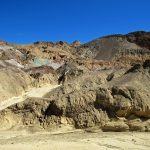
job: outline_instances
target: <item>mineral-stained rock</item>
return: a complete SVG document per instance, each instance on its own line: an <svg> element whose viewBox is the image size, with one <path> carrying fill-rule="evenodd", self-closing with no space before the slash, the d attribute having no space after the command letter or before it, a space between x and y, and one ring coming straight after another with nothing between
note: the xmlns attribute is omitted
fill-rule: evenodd
<svg viewBox="0 0 150 150"><path fill-rule="evenodd" d="M82 45L78 42L71 44L64 42L37 42L33 44L25 45L20 45L5 43L0 43L0 103L14 96L21 96L21 94L31 87L38 87L47 84L57 83L60 76L64 73L67 79L63 84L44 95L43 98L31 97L28 98L24 101L11 105L0 112L0 126L10 128L14 126L39 126L45 128L64 125L70 125L76 128L92 128L96 127L100 128L104 131L150 131L150 60L149 37L150 33L140 32L126 35L115 35L103 37ZM33 67L35 63L39 67Z"/></svg>

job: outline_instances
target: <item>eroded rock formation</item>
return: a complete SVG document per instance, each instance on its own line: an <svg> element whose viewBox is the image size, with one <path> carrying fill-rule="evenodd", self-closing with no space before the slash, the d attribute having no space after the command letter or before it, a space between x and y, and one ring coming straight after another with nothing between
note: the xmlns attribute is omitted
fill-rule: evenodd
<svg viewBox="0 0 150 150"><path fill-rule="evenodd" d="M27 90L31 88L41 87L44 85L58 84L59 77L64 73L66 79L63 84L49 92L41 98L33 97L28 97L23 101L12 105L0 111L0 128L4 127L11 128L15 126L39 126L45 129L56 126L65 125L69 125L74 127L83 129L95 127L102 129L104 131L150 131L150 63L149 36L149 32L137 32L124 35L114 35L101 38L83 45L77 41L72 44L60 41L61 42L36 42L30 45L16 45L3 42L0 45L0 94L0 101L2 102L14 97L19 96Z"/></svg>

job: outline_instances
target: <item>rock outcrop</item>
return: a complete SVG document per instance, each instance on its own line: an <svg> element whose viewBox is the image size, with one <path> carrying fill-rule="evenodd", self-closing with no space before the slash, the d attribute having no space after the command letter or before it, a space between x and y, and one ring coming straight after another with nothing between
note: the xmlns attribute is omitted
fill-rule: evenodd
<svg viewBox="0 0 150 150"><path fill-rule="evenodd" d="M149 77L150 79L149 66L149 59L139 67L134 66L122 75L118 77L113 78L111 81L107 81L107 77L106 73L107 71L88 74L81 75L76 78L72 81L67 82L62 86L61 86L47 94L44 97L40 99L33 98L20 103L14 105L2 111L0 115L2 121L11 116L17 121L13 125L17 124L30 126L33 125L38 125L44 128L48 128L52 126L63 125L70 125L76 128L83 128L98 127L105 131L145 131L149 131L150 127L150 96L149 92L150 88ZM115 77L115 71L114 74Z"/></svg>
<svg viewBox="0 0 150 150"><path fill-rule="evenodd" d="M12 128L15 126L39 126L45 129L52 127L69 125L75 128L86 129L96 127L105 131L150 131L150 61L149 32L137 32L124 35L114 35L101 38L82 45L77 41L71 44L62 41L56 42L37 42L27 45L18 45L1 42L0 47L0 102L7 101L12 97L21 96L27 89L32 88L40 87L44 85L58 84L59 76L66 75L66 80L56 88L51 91L46 93L42 98L34 97L28 97L23 101L12 105L0 111L0 130L4 127L8 128Z"/></svg>

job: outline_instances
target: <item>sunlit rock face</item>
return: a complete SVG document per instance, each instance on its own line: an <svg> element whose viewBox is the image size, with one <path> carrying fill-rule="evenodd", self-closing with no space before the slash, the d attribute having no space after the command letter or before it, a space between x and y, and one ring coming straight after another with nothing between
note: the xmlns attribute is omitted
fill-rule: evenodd
<svg viewBox="0 0 150 150"><path fill-rule="evenodd" d="M71 44L61 41L57 42L36 42L32 44L21 45L17 44L11 44L0 40L0 119L1 128L2 127L12 128L10 127L18 125L25 127L34 126L38 126L45 129L56 126L70 126L81 129L97 127L105 131L150 131L150 79L150 67L149 32L139 32L128 33L127 35L116 35L106 36L92 41L82 45L79 41L76 41ZM38 97L41 93L42 97Z"/></svg>

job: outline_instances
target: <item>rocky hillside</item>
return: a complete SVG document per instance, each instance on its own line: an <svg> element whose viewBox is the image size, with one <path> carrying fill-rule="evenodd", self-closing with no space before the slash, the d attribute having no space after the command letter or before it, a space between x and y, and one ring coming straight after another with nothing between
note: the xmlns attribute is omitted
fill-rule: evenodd
<svg viewBox="0 0 150 150"><path fill-rule="evenodd" d="M13 126L16 125L40 126L44 128L48 128L59 125L70 125L76 128L83 128L96 127L100 128L104 131L150 131L150 93L149 95L150 87L150 61L146 61L141 65L136 65L126 71L124 70L119 70L112 72L110 69L109 71L105 70L100 72L92 72L83 74L78 77L72 81L68 82L47 94L41 99L35 98L31 99L31 98L23 102L14 105L2 111L0 115L1 121L1 125L8 120L7 124L12 123L10 118L14 118Z"/></svg>
<svg viewBox="0 0 150 150"><path fill-rule="evenodd" d="M36 42L32 44L22 45L16 44L12 44L2 41L0 43L0 107L5 102L9 103L11 99L19 99L23 95L25 96L27 91L37 88L41 88L40 91L44 90L43 86L50 86L55 85L52 91L48 90L44 96L36 97L37 93L31 94L35 96L24 97L22 101L12 102L12 105L7 104L8 108L0 109L0 130L4 127L8 129L17 126L37 126L46 129L59 126L71 126L71 127L84 129L91 128L97 128L106 131L150 131L150 55L150 32L143 32L135 32L124 35L113 35L100 38L85 44L80 44L80 42L76 41L71 44L62 41L56 42ZM64 78L63 82L59 85L58 85L60 78Z"/></svg>
<svg viewBox="0 0 150 150"><path fill-rule="evenodd" d="M141 31L137 32L130 33L126 35L113 35L102 37L85 44L81 46L81 48L79 51L82 56L87 57L91 57L100 60L110 60L120 58L120 57L128 55L129 56L137 56L141 57L143 55L149 55L150 51L150 32L146 32Z"/></svg>

